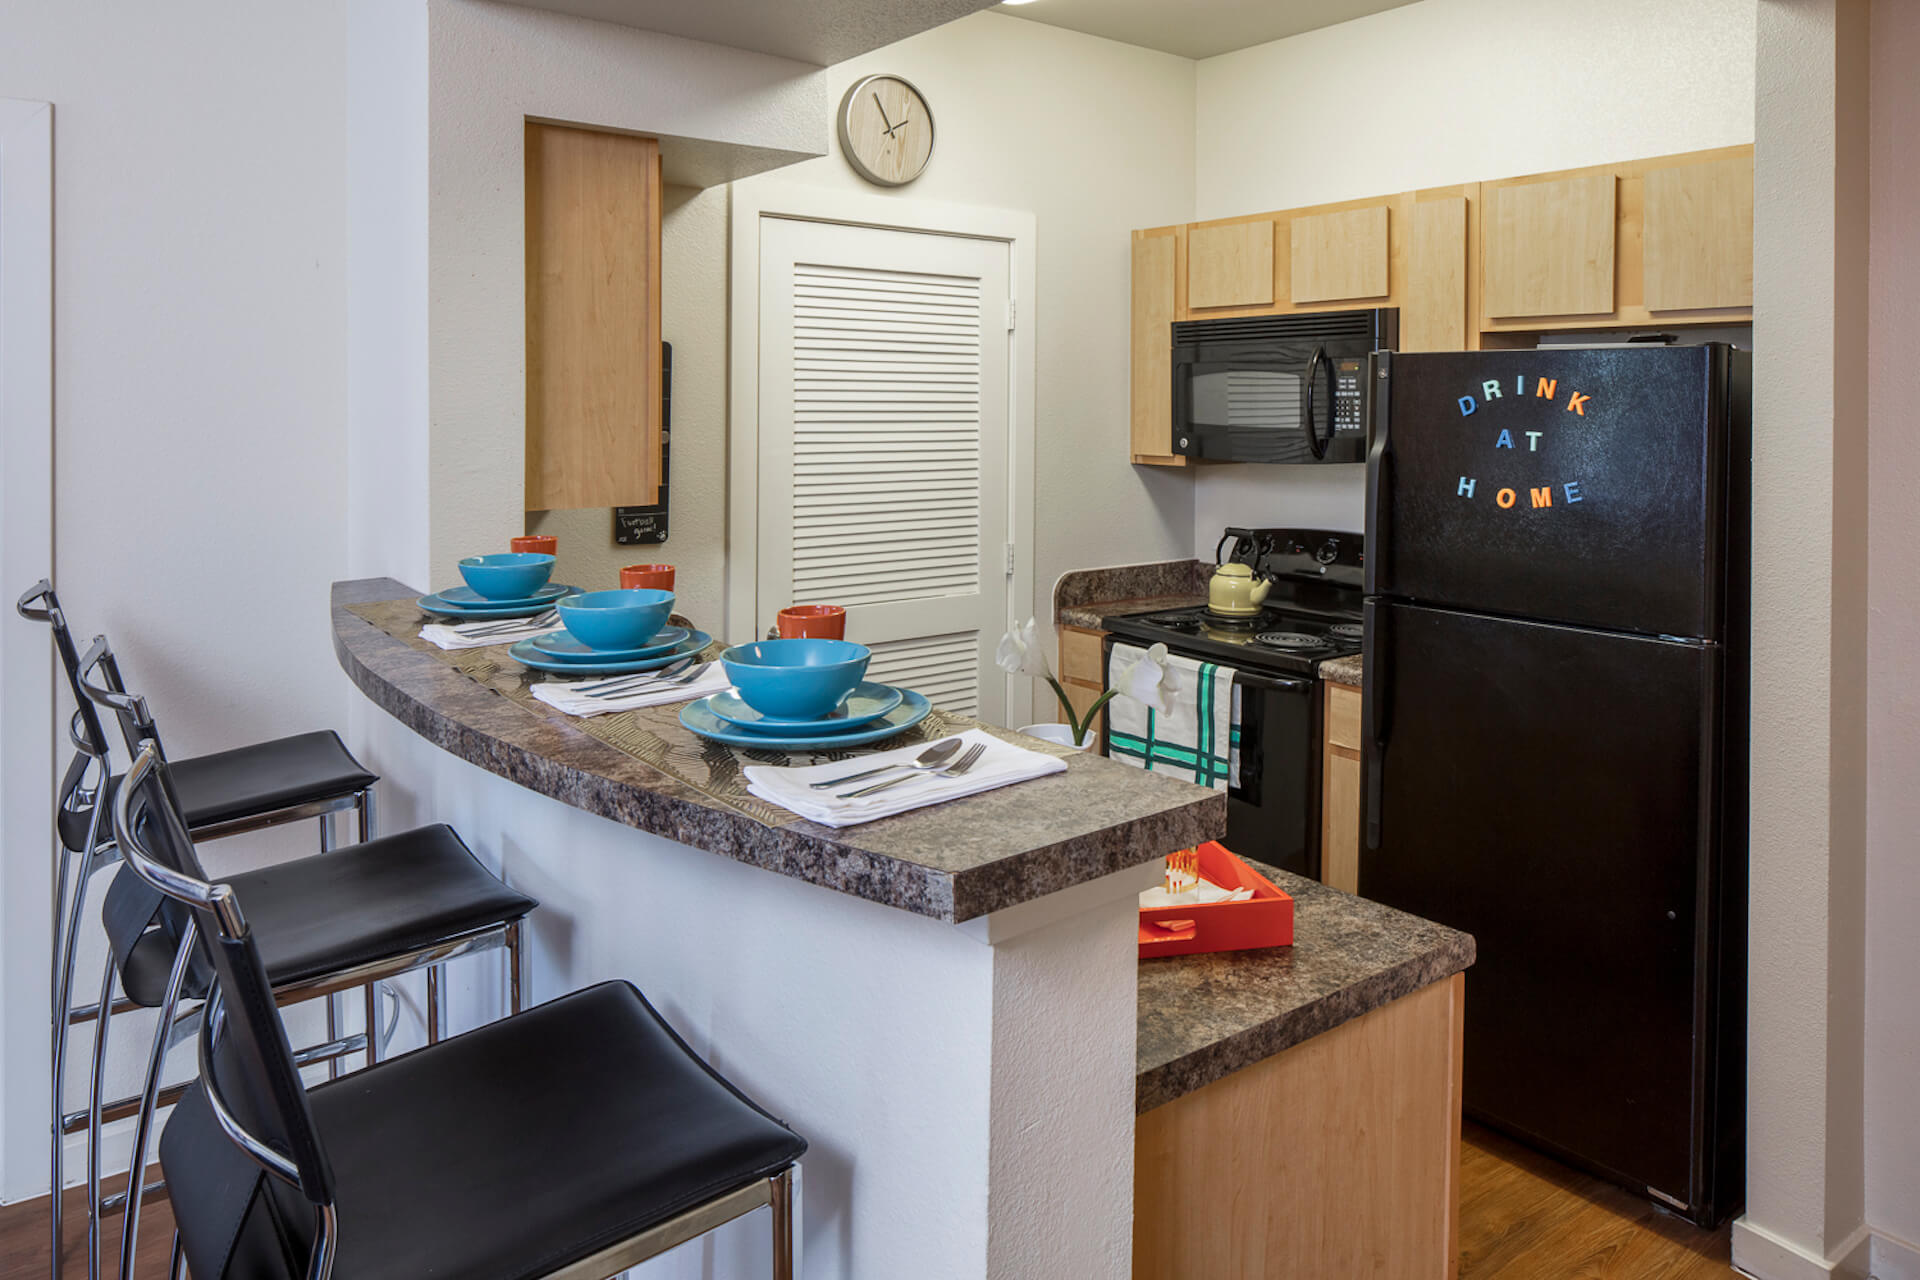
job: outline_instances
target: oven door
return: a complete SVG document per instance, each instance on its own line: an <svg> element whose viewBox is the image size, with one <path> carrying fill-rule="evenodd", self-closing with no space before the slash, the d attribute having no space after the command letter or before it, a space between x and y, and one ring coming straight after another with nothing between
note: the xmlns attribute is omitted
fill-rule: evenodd
<svg viewBox="0 0 1920 1280"><path fill-rule="evenodd" d="M1240 696L1238 782L1228 788L1228 830L1223 843L1235 853L1317 880L1321 877L1321 820L1320 703L1316 680L1236 670L1235 684ZM1103 669L1109 660L1114 637L1108 634L1103 643ZM1103 721L1102 750L1107 748Z"/></svg>

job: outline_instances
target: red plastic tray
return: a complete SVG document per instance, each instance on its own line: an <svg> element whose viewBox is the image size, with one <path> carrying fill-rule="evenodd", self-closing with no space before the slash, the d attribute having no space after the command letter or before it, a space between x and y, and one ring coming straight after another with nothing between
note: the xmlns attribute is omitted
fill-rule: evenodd
<svg viewBox="0 0 1920 1280"><path fill-rule="evenodd" d="M1254 889L1254 898L1238 902L1152 908L1140 910L1138 955L1146 958L1293 945L1294 935L1294 901L1285 893L1216 841L1197 846L1201 876L1227 889L1246 887Z"/></svg>

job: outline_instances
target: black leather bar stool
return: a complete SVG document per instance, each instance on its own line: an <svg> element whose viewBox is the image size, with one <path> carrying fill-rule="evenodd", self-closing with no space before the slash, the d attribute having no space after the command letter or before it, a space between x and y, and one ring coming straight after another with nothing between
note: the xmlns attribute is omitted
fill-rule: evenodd
<svg viewBox="0 0 1920 1280"><path fill-rule="evenodd" d="M609 1277L764 1204L772 1207L775 1280L792 1278L793 1171L807 1144L703 1062L627 982L601 984L306 1091L274 1008L276 997L265 954L279 945L247 885L208 882L166 784L166 766L156 747L140 750L114 807L116 833L132 871L189 911L188 939L215 971L213 990L200 1034L201 1078L173 1114L160 1146L177 1224L174 1273L189 1263L194 1280L407 1280L434 1274L477 1280Z"/></svg>
<svg viewBox="0 0 1920 1280"><path fill-rule="evenodd" d="M61 1196L64 1179L64 1137L88 1128L89 1111L66 1112L63 1100L70 1030L100 1017L101 1005L73 1006L72 985L75 944L92 876L118 857L107 817L114 786L108 743L96 710L80 688L78 650L51 582L44 578L17 599L16 609L24 618L49 624L76 706L68 733L76 751L63 777L57 801L51 932L51 1096L52 1276L57 1280L63 1271ZM317 731L179 761L174 774L188 821L198 839L212 839L311 818L319 821L322 850L333 846L332 815L355 810L361 841L373 835L375 775L356 761L332 731ZM378 1012L369 989L368 1060L378 1053ZM99 1200L96 1187L89 1219L90 1251L97 1254ZM109 1120L131 1115L137 1099L121 1099L105 1108ZM338 1039L338 1012L329 1001L329 1040ZM108 1014L136 1007L124 998Z"/></svg>
<svg viewBox="0 0 1920 1280"><path fill-rule="evenodd" d="M506 950L508 1007L518 1012L523 998L521 921L536 904L484 868L450 828L437 824L234 875L269 931L263 953L273 1001L282 1006L357 988L424 968L431 973L452 958L498 948ZM182 1002L204 999L213 976L201 951L189 945L193 926L185 909L123 866L109 890L103 912L111 945L100 1002L107 1005L116 975L129 999L160 1010L136 1117L130 1167L143 1169L167 1048L205 1007L181 1016ZM91 702L114 713L132 742L157 761L163 758L145 700L120 688L107 641L99 637L80 662L80 688ZM121 1280L131 1278L143 1191L138 1178L130 1180L121 1244ZM96 1037L90 1109L97 1117L109 1019ZM334 1040L310 1060L333 1060L349 1048ZM184 826L185 817L166 771L161 771L170 804ZM90 1179L97 1178L97 1158L90 1164Z"/></svg>

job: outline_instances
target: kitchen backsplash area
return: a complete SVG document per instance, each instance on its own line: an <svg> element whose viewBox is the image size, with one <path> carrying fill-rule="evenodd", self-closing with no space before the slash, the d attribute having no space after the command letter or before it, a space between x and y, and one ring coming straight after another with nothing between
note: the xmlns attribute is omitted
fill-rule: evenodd
<svg viewBox="0 0 1920 1280"><path fill-rule="evenodd" d="M1365 525L1365 465L1297 466L1254 464L1204 464L1194 469L1194 558L1212 563L1220 531L1226 527L1302 527L1361 533Z"/></svg>

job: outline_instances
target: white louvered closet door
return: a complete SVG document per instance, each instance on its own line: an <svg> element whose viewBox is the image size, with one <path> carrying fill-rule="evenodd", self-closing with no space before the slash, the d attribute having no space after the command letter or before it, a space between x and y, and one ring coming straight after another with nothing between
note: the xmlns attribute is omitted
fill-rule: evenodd
<svg viewBox="0 0 1920 1280"><path fill-rule="evenodd" d="M874 649L869 678L917 689L941 707L1000 723L1005 717L1006 682L992 658L1008 617L1009 247L1003 242L766 217L761 220L759 398L758 622L762 631L787 604L840 604L848 609L847 636Z"/></svg>

